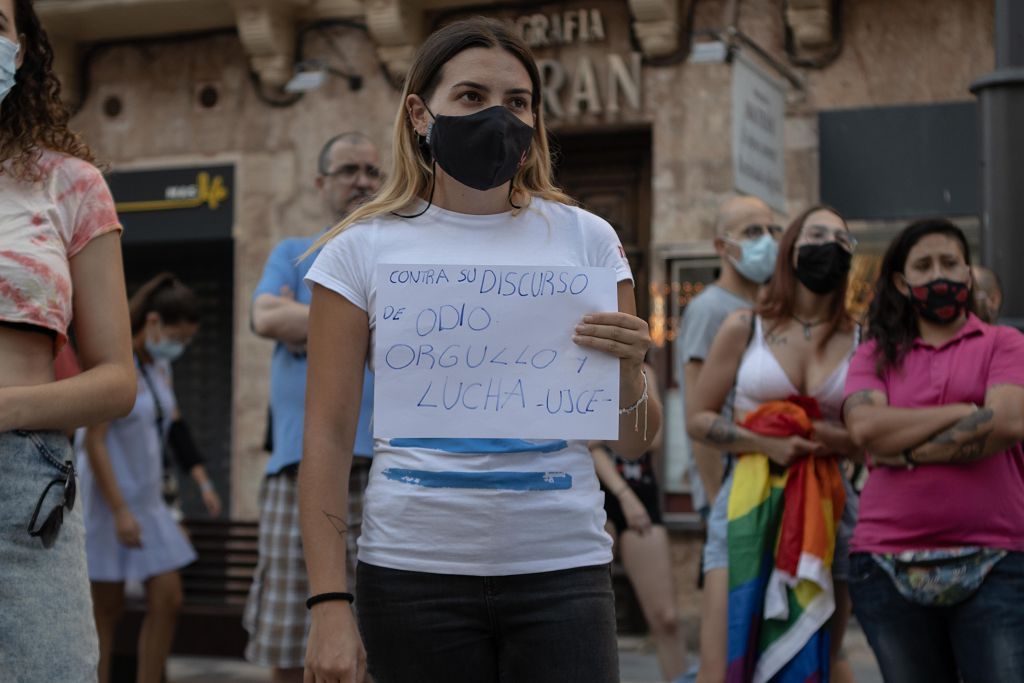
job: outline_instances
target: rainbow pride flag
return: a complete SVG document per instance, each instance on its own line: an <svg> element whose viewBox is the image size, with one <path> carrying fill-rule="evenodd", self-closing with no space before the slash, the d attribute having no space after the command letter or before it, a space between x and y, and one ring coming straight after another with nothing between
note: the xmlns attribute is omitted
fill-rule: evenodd
<svg viewBox="0 0 1024 683"><path fill-rule="evenodd" d="M845 503L845 490L835 457L806 457L782 471L772 467L767 455L755 453L738 457L728 507L729 588L728 611L728 683L818 683L829 679L829 640L826 625L835 608L831 571L838 523ZM814 399L793 396L790 400L768 402L747 416L741 426L760 434L779 437L798 435L810 438L813 434L812 419L820 419L820 411Z"/></svg>

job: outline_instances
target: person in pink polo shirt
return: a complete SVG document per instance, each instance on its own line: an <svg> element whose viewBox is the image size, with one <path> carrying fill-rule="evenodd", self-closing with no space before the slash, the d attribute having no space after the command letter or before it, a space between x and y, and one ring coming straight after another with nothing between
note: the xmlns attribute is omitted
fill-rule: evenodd
<svg viewBox="0 0 1024 683"><path fill-rule="evenodd" d="M893 242L884 256L868 321L867 342L858 349L848 371L844 415L851 438L869 453L872 471L862 494L851 559L850 588L855 611L887 681L906 683L1024 681L1024 448L1024 336L1015 329L985 324L972 313L970 251L962 231L944 219L911 223Z"/></svg>

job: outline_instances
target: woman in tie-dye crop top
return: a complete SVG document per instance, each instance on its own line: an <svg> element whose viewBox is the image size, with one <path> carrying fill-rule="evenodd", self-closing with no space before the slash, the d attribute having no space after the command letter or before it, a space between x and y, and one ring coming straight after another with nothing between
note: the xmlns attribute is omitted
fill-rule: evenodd
<svg viewBox="0 0 1024 683"><path fill-rule="evenodd" d="M53 53L30 0L0 0L0 606L0 680L36 679L75 682L97 680L98 649L87 575L81 500L76 502L76 479L71 446L65 434L78 427L118 418L130 412L136 393L120 246L120 228L111 196L84 143L67 128L68 113L59 100L60 86L52 71ZM83 372L72 378L54 380L54 355L65 345L72 320Z"/></svg>
<svg viewBox="0 0 1024 683"><path fill-rule="evenodd" d="M35 183L25 183L9 173L0 174L0 322L41 328L55 337L54 352L58 351L67 342L67 332L72 316L73 291L70 261L95 238L121 229L107 185L98 170L85 160L49 150L43 150L37 166L43 178Z"/></svg>

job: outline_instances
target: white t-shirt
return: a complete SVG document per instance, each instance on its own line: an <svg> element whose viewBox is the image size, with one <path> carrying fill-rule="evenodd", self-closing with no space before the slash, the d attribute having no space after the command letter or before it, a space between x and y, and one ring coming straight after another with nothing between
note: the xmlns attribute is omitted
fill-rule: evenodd
<svg viewBox="0 0 1024 683"><path fill-rule="evenodd" d="M603 498L590 454L584 441L496 439L374 439L374 458L365 497L363 528L359 540L359 560L376 566L432 573L490 576L543 572L608 563L611 559L611 541L604 529ZM607 222L579 208L536 198L517 217L509 213L479 216L454 213L432 205L421 217L407 219L389 215L355 224L325 246L305 278L308 284L316 283L338 293L368 313L373 354L376 295L374 277L379 263L613 267L618 281L633 279L618 236ZM515 473L566 473L547 490L524 490L515 488ZM466 473L480 473L480 488L464 488ZM445 473L458 472L459 488L443 486ZM509 477L494 476L497 472L513 474Z"/></svg>

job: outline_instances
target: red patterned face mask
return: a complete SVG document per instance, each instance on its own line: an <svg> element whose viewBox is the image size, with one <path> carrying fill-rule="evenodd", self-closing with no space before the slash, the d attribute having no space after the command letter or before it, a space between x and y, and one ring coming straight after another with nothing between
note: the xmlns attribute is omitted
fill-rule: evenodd
<svg viewBox="0 0 1024 683"><path fill-rule="evenodd" d="M947 324L957 319L966 308L970 294L966 283L947 279L939 278L918 286L910 286L910 299L915 310L923 318L936 324Z"/></svg>

